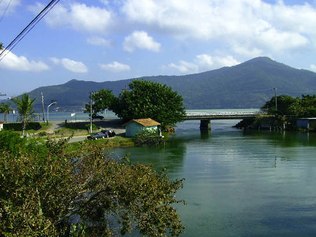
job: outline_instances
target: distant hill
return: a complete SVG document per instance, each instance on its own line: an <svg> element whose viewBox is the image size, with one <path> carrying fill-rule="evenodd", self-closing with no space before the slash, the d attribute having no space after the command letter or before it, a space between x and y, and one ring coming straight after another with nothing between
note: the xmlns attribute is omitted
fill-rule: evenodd
<svg viewBox="0 0 316 237"><path fill-rule="evenodd" d="M201 73L179 76L160 76L142 77L141 79L154 81L166 84L171 87L183 96L185 105L187 109L206 109L229 108L257 108L261 106L275 94L273 88L277 88L278 95L283 94L294 96L299 96L303 94L316 94L316 73L309 71L296 69L270 59L266 57L258 57L235 66L222 68ZM37 107L41 102L41 91L44 94L46 103L51 100L56 99L61 110L77 109L82 107L89 101L88 97L90 92L99 90L103 88L112 90L114 94L118 95L122 89L127 88L132 79L127 80L98 82L72 80L62 85L50 86L38 88L30 92L30 96L37 98Z"/></svg>

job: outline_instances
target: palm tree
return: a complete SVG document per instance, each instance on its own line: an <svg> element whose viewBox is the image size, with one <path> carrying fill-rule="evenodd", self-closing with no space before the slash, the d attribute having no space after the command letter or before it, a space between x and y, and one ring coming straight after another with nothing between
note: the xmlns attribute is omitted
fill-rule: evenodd
<svg viewBox="0 0 316 237"><path fill-rule="evenodd" d="M0 113L3 113L4 115L4 122L7 122L7 114L9 114L12 110L9 104L1 103L0 106Z"/></svg>
<svg viewBox="0 0 316 237"><path fill-rule="evenodd" d="M30 121L31 117L33 114L34 113L33 106L35 99L31 99L29 95L28 94L24 94L20 97L17 97L12 99L15 104L16 104L19 115L22 122L22 135L24 136L27 123Z"/></svg>

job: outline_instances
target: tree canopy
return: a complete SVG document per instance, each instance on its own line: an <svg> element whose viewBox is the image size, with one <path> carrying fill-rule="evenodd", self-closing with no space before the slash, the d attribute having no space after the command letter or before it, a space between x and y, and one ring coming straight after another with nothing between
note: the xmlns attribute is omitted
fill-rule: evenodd
<svg viewBox="0 0 316 237"><path fill-rule="evenodd" d="M16 97L12 99L15 104L16 104L20 119L22 123L22 127L23 135L24 136L25 131L27 123L30 121L31 117L34 113L34 109L33 107L35 99L32 99L28 94L24 94L20 97Z"/></svg>
<svg viewBox="0 0 316 237"><path fill-rule="evenodd" d="M276 113L282 115L293 115L294 113L293 108L292 106L296 103L298 99L287 95L279 95L281 96L273 97L262 106L261 109L265 110L270 114L274 114ZM276 105L277 103L277 107L276 109Z"/></svg>
<svg viewBox="0 0 316 237"><path fill-rule="evenodd" d="M282 95L277 97L277 110L275 110L275 97L273 97L268 101L265 104L262 108L262 109L266 110L269 114L288 115L298 117L312 117L316 116L316 95L302 95L301 98L297 97L293 97L285 95Z"/></svg>
<svg viewBox="0 0 316 237"><path fill-rule="evenodd" d="M114 236L123 235L132 231L147 236L178 236L183 228L179 217L173 205L179 202L175 197L176 191L183 185L181 180L172 181L163 173L157 172L148 166L140 164L133 164L127 159L115 160L106 155L104 151L89 141L80 144L81 148L74 151L69 150L67 140L63 140L42 142L36 140L23 138L8 131L1 131L0 136L1 145L0 151L0 236L51 236Z"/></svg>
<svg viewBox="0 0 316 237"><path fill-rule="evenodd" d="M7 122L7 116L12 110L9 104L5 103L0 103L0 113L3 113L4 115L4 121Z"/></svg>
<svg viewBox="0 0 316 237"><path fill-rule="evenodd" d="M129 85L129 90L123 90L115 101L112 105L112 109L117 115L125 120L135 119L140 118L151 118L161 123L163 127L176 125L175 124L182 120L185 114L185 111L182 97L176 92L166 85L150 81L140 80L133 80Z"/></svg>
<svg viewBox="0 0 316 237"><path fill-rule="evenodd" d="M110 108L110 107L115 99L115 97L112 92L111 90L103 89L100 90L92 93L91 92L89 98L92 103L92 116L98 115L96 114L103 111L106 109ZM90 113L90 103L89 103L85 105L85 112Z"/></svg>

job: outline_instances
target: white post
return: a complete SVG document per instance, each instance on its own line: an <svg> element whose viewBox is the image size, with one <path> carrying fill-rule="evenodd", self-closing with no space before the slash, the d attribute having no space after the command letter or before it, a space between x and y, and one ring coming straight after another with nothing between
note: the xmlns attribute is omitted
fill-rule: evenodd
<svg viewBox="0 0 316 237"><path fill-rule="evenodd" d="M57 103L55 100L54 102L50 103L47 107L47 115L46 118L47 116L46 120L47 118L47 124L49 120L49 107Z"/></svg>

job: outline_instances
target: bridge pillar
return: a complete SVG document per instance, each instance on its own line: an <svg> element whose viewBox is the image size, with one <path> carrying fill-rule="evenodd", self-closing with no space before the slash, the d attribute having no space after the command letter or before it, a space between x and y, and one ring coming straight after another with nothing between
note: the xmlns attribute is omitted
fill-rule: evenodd
<svg viewBox="0 0 316 237"><path fill-rule="evenodd" d="M200 121L200 130L207 130L211 129L210 120L211 119L203 119L201 120Z"/></svg>

